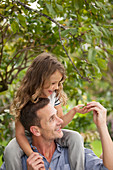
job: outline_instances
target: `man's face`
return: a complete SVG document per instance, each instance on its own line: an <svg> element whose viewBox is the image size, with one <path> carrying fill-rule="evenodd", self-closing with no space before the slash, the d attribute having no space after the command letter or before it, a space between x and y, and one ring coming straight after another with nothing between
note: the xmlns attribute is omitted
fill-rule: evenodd
<svg viewBox="0 0 113 170"><path fill-rule="evenodd" d="M48 105L38 111L38 113L37 113L40 119L41 128L38 129L40 129L40 133L43 138L48 141L49 141L53 140L57 138L61 138L63 135L63 133L61 129L61 125L63 122L63 120L58 117L57 114L57 110L49 103Z"/></svg>

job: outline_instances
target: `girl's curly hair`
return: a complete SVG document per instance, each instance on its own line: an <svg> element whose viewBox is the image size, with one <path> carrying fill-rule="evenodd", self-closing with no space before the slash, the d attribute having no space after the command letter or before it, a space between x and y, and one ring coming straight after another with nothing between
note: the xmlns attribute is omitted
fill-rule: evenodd
<svg viewBox="0 0 113 170"><path fill-rule="evenodd" d="M56 89L56 96L60 97L59 98L59 99L63 105L66 103L67 97L63 90L63 84L62 84L64 81L66 76L65 75L65 70L62 64L58 61L56 57L53 56L53 54L43 52L45 53L42 53L35 58L32 63L29 67L25 75L17 92L10 109L12 115L13 114L15 117L17 121L19 118L21 109L24 107L27 102L31 100L34 103L36 103L42 92L45 80L49 80L50 76L57 70L62 74L62 79L59 83L59 87L57 91Z"/></svg>

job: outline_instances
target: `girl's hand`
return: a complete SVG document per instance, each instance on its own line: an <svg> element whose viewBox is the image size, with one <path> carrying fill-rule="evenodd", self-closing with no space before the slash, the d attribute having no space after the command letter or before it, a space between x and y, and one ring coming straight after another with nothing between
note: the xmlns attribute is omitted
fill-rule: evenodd
<svg viewBox="0 0 113 170"><path fill-rule="evenodd" d="M28 157L27 162L27 169L30 170L45 170L44 163L42 159L43 159L39 154L39 153L34 152Z"/></svg>
<svg viewBox="0 0 113 170"><path fill-rule="evenodd" d="M84 105L85 104L80 104L74 107L76 114L77 112L83 114L88 113L88 109L86 108L86 104Z"/></svg>

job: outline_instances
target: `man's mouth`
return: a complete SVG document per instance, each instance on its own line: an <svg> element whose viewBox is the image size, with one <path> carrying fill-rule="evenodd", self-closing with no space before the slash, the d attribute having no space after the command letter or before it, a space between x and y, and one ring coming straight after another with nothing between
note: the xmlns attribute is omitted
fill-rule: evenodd
<svg viewBox="0 0 113 170"><path fill-rule="evenodd" d="M60 127L55 130L59 132L61 131L61 127Z"/></svg>

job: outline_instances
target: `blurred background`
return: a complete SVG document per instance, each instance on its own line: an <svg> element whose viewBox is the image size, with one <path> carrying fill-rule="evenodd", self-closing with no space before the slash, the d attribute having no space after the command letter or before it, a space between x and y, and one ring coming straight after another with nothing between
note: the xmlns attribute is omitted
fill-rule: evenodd
<svg viewBox="0 0 113 170"><path fill-rule="evenodd" d="M37 55L44 51L53 53L64 65L67 77L64 83L64 90L69 98L66 106L63 106L64 114L75 105L83 103L84 104L91 101L99 101L107 110L107 123L111 137L113 138L113 0L102 0L98 1L92 0L48 0L1 0L0 3L0 167L2 163L3 151L8 142L15 136L14 123L14 117L10 115L9 109L15 94L24 75L28 66ZM64 128L79 131L83 137L85 146L93 149L97 156L100 156L102 150L97 129L93 122L93 113L91 112L84 115L77 113L72 121L69 125Z"/></svg>

